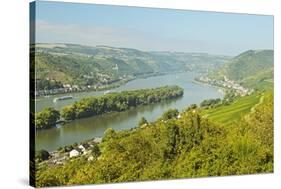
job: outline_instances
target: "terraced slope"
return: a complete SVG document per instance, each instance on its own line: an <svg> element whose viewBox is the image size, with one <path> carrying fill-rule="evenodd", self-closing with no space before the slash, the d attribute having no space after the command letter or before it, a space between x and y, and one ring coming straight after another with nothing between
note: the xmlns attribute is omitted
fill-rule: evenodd
<svg viewBox="0 0 281 189"><path fill-rule="evenodd" d="M228 125L239 120L248 113L250 113L251 109L257 104L259 103L263 96L262 94L253 94L253 95L240 98L230 105L225 105L203 111L203 114L210 119L216 122L219 122Z"/></svg>

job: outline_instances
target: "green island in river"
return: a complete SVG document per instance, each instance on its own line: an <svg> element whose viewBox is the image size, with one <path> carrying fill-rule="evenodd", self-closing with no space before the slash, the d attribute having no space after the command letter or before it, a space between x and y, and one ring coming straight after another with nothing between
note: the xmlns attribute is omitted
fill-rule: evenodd
<svg viewBox="0 0 281 189"><path fill-rule="evenodd" d="M85 98L71 105L64 107L60 112L52 108L47 108L35 114L35 124L37 129L44 129L54 127L60 118L64 121L74 120L76 119L99 115L106 113L115 112L119 112L127 110L130 108L135 107L142 105L154 104L160 102L171 99L177 98L183 95L183 89L177 86L165 86L161 87L149 89L145 89L130 91L125 91L106 94L102 96L98 97L91 97Z"/></svg>

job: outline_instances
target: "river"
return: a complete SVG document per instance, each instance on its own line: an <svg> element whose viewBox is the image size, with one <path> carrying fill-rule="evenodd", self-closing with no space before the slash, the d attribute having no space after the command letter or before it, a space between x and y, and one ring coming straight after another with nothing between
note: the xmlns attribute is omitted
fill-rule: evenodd
<svg viewBox="0 0 281 189"><path fill-rule="evenodd" d="M68 145L76 142L78 143L94 137L102 137L104 132L108 128L112 128L116 130L120 130L129 129L137 126L139 120L144 117L149 121L154 121L165 111L170 108L177 108L178 110L182 110L191 104L198 104L205 99L216 98L222 98L223 94L217 88L203 84L195 83L194 78L199 74L192 72L185 72L183 73L177 73L133 80L117 88L110 90L113 91L117 91L132 90L146 88L152 88L167 85L178 85L184 89L184 93L183 97L157 104L142 106L125 111L101 115L88 118L79 119L56 128L41 130L36 132L35 144L36 150L44 149L51 151L55 150L59 147ZM60 109L65 106L71 104L84 97L102 95L104 91L97 92L93 91L91 92L83 92L70 94L75 98L67 100L59 101L55 103L53 101L54 98L62 95L53 96L48 98L42 97L36 100L36 111L39 111L46 107L53 107L57 109Z"/></svg>

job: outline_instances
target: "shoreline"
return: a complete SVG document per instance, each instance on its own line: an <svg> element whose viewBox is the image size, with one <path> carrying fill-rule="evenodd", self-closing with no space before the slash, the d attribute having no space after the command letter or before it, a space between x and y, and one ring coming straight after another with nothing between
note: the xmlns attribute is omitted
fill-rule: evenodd
<svg viewBox="0 0 281 189"><path fill-rule="evenodd" d="M72 118L67 118L67 116L62 116L62 110L60 110L60 117L54 124L44 128L36 128L36 130L44 130L54 128L56 128L58 124L62 124L63 125L66 123L68 123L84 118L97 116L114 112L121 112L143 105L148 105L155 104L172 99L176 99L183 96L184 92L184 89L178 86L166 86L162 87L157 87L150 90L154 90L148 94L152 95L159 95L161 91L167 92L168 96L164 98L158 98L157 101L148 102L148 98L145 99L144 102L137 104L132 104L128 105L126 109L115 110L113 109L105 110L104 112L97 114L93 111L93 115L87 116L83 116L79 117L79 116ZM130 92L140 92L137 94L133 94L132 98L137 99L141 98L139 99L145 98L140 95L144 94L148 89L149 92L149 88L145 91L137 90L133 90ZM106 98L106 99L110 98L105 93L102 97ZM123 91L118 94L119 96L121 95ZM81 99L79 102L83 101L83 99ZM91 97L94 98L100 98L98 97ZM68 106L73 106L74 105L70 105ZM173 93L170 92L173 91ZM67 106L63 106L66 107L68 107ZM37 127L36 124L35 127Z"/></svg>
<svg viewBox="0 0 281 189"><path fill-rule="evenodd" d="M48 98L59 97L63 95L73 94L77 94L85 92L99 92L114 89L126 84L137 79L144 79L152 77L156 77L159 76L172 74L179 73L188 72L186 71L176 71L174 72L163 72L147 74L143 74L130 79L118 81L114 83L112 83L108 85L102 85L104 86L103 88L93 89L84 90L78 91L74 91L70 92L60 93L45 95L39 95L35 97L35 102L45 98Z"/></svg>
<svg viewBox="0 0 281 189"><path fill-rule="evenodd" d="M92 149L94 145L99 145L102 141L102 137L92 137L94 138L87 139L80 142L73 143L69 145L59 147L55 150L50 151L45 149L35 150L37 151L46 150L49 154L49 158L38 163L41 164L46 164L54 166L63 164L66 161L73 158L77 157L86 156L88 157L88 161L90 161L89 159L91 156L91 147ZM73 150L77 154L73 155L72 154Z"/></svg>
<svg viewBox="0 0 281 189"><path fill-rule="evenodd" d="M220 87L208 84L201 82L196 81L195 78L196 77L191 77L193 78L189 81L192 83L195 83L199 85L204 85L202 86L206 85L204 86L209 86L216 89L221 89ZM68 122L61 124L58 126L50 128L51 129L56 129L56 128L60 129L60 127L64 127L64 124L67 124ZM41 129L37 131L42 132L44 132L44 130L49 130L47 129ZM220 93L223 95L225 94L220 92L222 92L223 91L219 91L219 93ZM185 72L176 72L179 73L187 73ZM175 74L173 73L167 73L170 74ZM109 113L105 113L108 114L109 114ZM111 113L113 112L109 112ZM83 119L82 117L81 119Z"/></svg>
<svg viewBox="0 0 281 189"><path fill-rule="evenodd" d="M225 96L225 92L227 88L221 87L222 86L213 85L209 83L204 82L197 80L195 79L197 78L194 78L193 83L204 85L216 88L217 90L218 88L218 92L222 93L223 96Z"/></svg>

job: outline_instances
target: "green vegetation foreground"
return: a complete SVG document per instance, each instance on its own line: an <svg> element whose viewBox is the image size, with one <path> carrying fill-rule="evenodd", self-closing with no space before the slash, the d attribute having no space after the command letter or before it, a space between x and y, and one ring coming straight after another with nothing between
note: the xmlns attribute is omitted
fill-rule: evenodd
<svg viewBox="0 0 281 189"><path fill-rule="evenodd" d="M273 97L272 93L267 93L260 102L247 115L242 117L239 121L234 123L233 127L227 127L218 122L214 123L205 116L201 116L201 110L193 106L178 115L177 111L170 111L169 116L164 116L155 122L151 123L143 122L140 127L129 131L123 131L117 132L112 129L106 131L102 142L99 146L101 153L91 161L82 156L67 161L62 165L51 167L44 163L37 165L36 180L36 186L53 186L79 184L102 183L110 183L121 182L195 177L250 174L259 173L268 173L273 172Z"/></svg>

